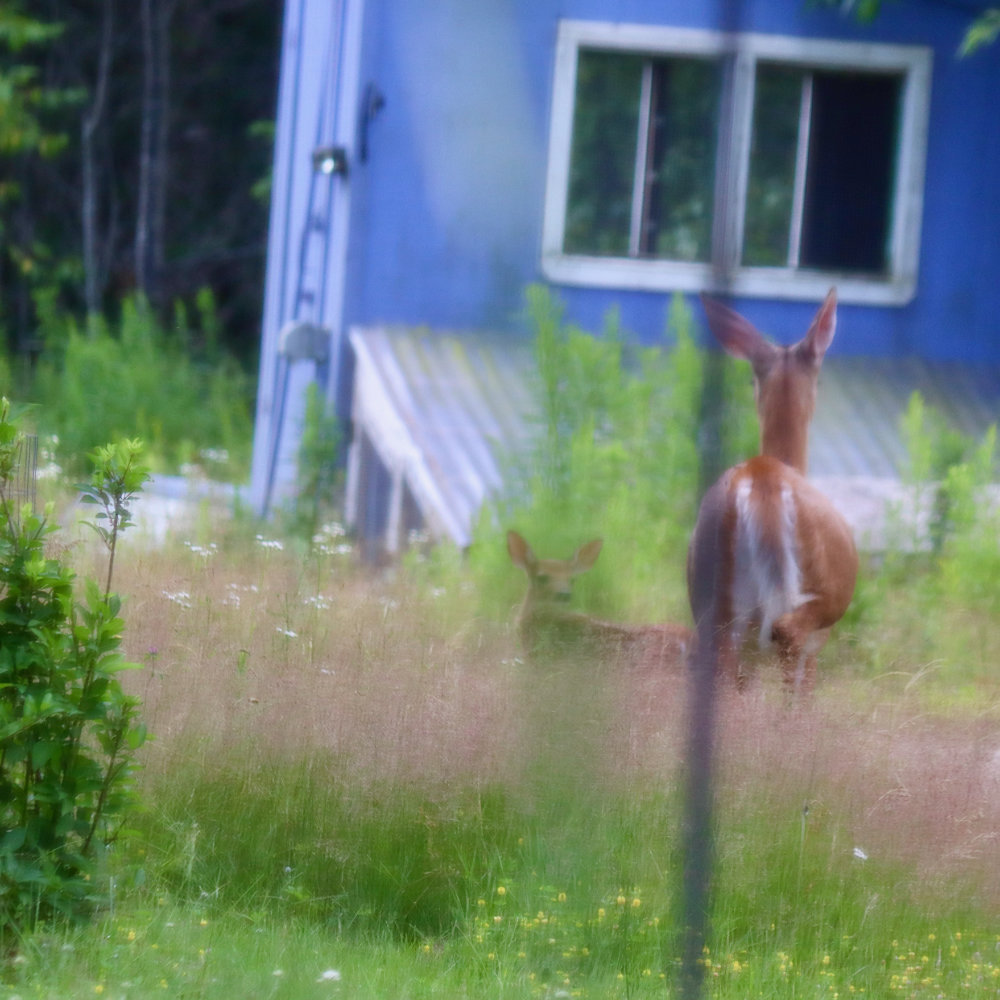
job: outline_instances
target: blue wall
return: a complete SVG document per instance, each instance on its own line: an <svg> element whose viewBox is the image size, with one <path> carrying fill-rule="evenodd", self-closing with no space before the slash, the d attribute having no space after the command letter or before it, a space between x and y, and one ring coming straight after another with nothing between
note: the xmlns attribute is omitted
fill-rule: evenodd
<svg viewBox="0 0 1000 1000"><path fill-rule="evenodd" d="M540 279L540 245L555 40L559 18L614 20L715 28L723 17L721 4L664 0L366 0L362 83L375 82L386 97L385 108L371 126L369 162L352 164L351 231L345 301L346 323L398 322L456 328L519 329L523 287ZM883 355L892 353L1000 362L1000 194L1000 60L996 47L961 61L954 55L971 15L961 7L925 0L886 3L875 25L864 27L831 11L811 9L806 0L747 0L742 6L742 28L767 33L931 45L935 51L919 280L916 298L904 307L842 306L835 350L844 353ZM556 289L571 319L596 330L609 307L618 306L625 326L649 342L662 335L668 303L666 295L566 287ZM736 303L761 327L783 340L802 333L816 306L762 299Z"/></svg>

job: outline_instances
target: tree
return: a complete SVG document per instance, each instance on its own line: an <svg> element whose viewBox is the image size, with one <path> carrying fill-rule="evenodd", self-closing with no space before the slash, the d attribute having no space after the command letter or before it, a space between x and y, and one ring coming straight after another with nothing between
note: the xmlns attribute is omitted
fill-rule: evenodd
<svg viewBox="0 0 1000 1000"><path fill-rule="evenodd" d="M0 321L12 322L22 333L19 345L23 350L29 347L23 320L28 304L24 290L38 280L39 266L46 256L46 247L41 242L24 197L31 165L50 161L64 153L69 143L68 133L59 125L58 112L77 103L81 94L73 88L47 85L34 58L37 52L55 43L61 33L61 25L41 21L24 13L17 0L1 0L0 5L0 162L5 166L0 178Z"/></svg>
<svg viewBox="0 0 1000 1000"><path fill-rule="evenodd" d="M984 46L993 44L1000 33L1000 8L987 8L975 16L966 31L958 51L960 56L967 56ZM814 0L820 5L836 9L846 14L853 16L862 23L869 23L881 14L883 0Z"/></svg>
<svg viewBox="0 0 1000 1000"><path fill-rule="evenodd" d="M170 81L170 43L169 26L173 4L168 0L139 0L143 63L143 75L138 187L135 234L135 273L137 290L154 303L159 303L164 259L164 217L166 204L168 124Z"/></svg>
<svg viewBox="0 0 1000 1000"><path fill-rule="evenodd" d="M102 261L98 243L99 221L99 194L97 184L96 140L106 112L112 54L114 13L113 0L102 0L98 66L89 104L84 111L81 124L81 216L85 304L88 314L95 314L101 309L100 292L106 278L106 261Z"/></svg>
<svg viewBox="0 0 1000 1000"><path fill-rule="evenodd" d="M959 51L962 56L969 55L983 46L993 44L1000 33L1000 8L990 8L978 15L968 29Z"/></svg>
<svg viewBox="0 0 1000 1000"><path fill-rule="evenodd" d="M78 318L115 308L125 293L143 291L167 322L176 300L192 301L204 286L213 289L225 344L252 360L258 341L268 204L253 192L270 170L271 135L260 123L273 117L276 100L281 2L271 0L30 0L31 18L21 13L28 0L0 0L0 75L16 66L25 81L24 103L46 94L43 105L28 109L58 143L0 146L12 169L0 175L15 177L17 198L0 199L0 232L6 247L15 231L22 261L0 263L0 291L5 305L0 324L11 348L22 349L46 315L69 312ZM0 76L0 128L5 128L18 105ZM17 31L17 57L8 39ZM52 94L65 94L68 99L54 103Z"/></svg>
<svg viewBox="0 0 1000 1000"><path fill-rule="evenodd" d="M44 23L21 12L17 3L8 0L0 6L0 92L4 113L0 118L0 155L8 156L31 152L52 155L65 145L66 135L46 130L43 112L59 100L57 94L49 92L39 85L37 68L20 58L29 47L43 44L57 38L61 31L60 26Z"/></svg>

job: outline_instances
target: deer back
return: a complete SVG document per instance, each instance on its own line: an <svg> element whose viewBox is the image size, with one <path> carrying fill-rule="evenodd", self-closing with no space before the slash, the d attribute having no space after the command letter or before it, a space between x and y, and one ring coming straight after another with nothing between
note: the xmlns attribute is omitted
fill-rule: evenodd
<svg viewBox="0 0 1000 1000"><path fill-rule="evenodd" d="M699 636L727 648L739 644L747 626L759 626L762 646L776 634L781 640L787 678L814 668L815 648L848 608L856 581L858 557L850 527L828 499L806 479L808 428L815 406L819 370L836 328L836 295L832 288L802 340L786 348L771 343L741 315L711 300L703 300L712 331L727 352L751 363L761 436L760 454L727 470L704 496L689 548L687 569L689 597Z"/></svg>

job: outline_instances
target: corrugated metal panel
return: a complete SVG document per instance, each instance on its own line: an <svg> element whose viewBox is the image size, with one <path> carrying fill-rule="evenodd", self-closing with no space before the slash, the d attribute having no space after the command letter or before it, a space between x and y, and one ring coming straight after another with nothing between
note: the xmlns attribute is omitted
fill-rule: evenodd
<svg viewBox="0 0 1000 1000"><path fill-rule="evenodd" d="M532 362L530 347L523 342L480 334L443 333L424 329L383 327L352 330L351 337L356 367L353 407L355 440L368 439L393 482L409 490L431 532L448 534L458 545L468 545L470 529L486 495L501 484L500 460L503 449L514 448L527 432L527 416L531 409L528 376ZM351 479L359 463L349 463L348 511L361 509L368 484ZM390 523L384 547L394 552L401 542Z"/></svg>
<svg viewBox="0 0 1000 1000"><path fill-rule="evenodd" d="M369 441L389 475L382 480L410 492L432 534L448 535L459 545L467 544L473 522L486 495L500 485L500 454L514 451L530 432L533 401L529 385L534 363L531 343L519 339L398 327L376 327L351 331L357 366L354 405L355 438ZM910 361L832 357L824 365L816 414L810 435L810 473L857 508L856 527L861 531L870 510L884 508L906 458L899 422L915 389L959 430L978 437L1000 414L1000 368ZM347 507L356 511L369 484L359 480L358 463L350 463ZM385 547L394 552L402 539L387 536Z"/></svg>
<svg viewBox="0 0 1000 1000"><path fill-rule="evenodd" d="M899 424L913 392L919 390L928 406L940 412L955 429L975 437L981 436L990 424L1000 419L1000 367L928 362L914 359L831 358L824 363L818 397L817 409L810 435L810 474L825 476L868 476L897 477L903 469L907 455Z"/></svg>

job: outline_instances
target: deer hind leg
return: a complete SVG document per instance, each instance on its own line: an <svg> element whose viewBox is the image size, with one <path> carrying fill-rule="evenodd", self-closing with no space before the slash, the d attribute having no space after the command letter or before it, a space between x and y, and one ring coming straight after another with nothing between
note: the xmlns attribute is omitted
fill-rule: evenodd
<svg viewBox="0 0 1000 1000"><path fill-rule="evenodd" d="M811 694L815 686L817 666L817 656L829 636L829 628L813 629L807 618L803 622L795 612L783 617L773 624L772 637L776 647L783 674L783 681L786 691L796 696Z"/></svg>
<svg viewBox="0 0 1000 1000"><path fill-rule="evenodd" d="M741 623L734 623L720 635L719 652L718 675L727 678L739 692L745 691L748 681L748 675L743 656L743 647L746 631L746 627Z"/></svg>

